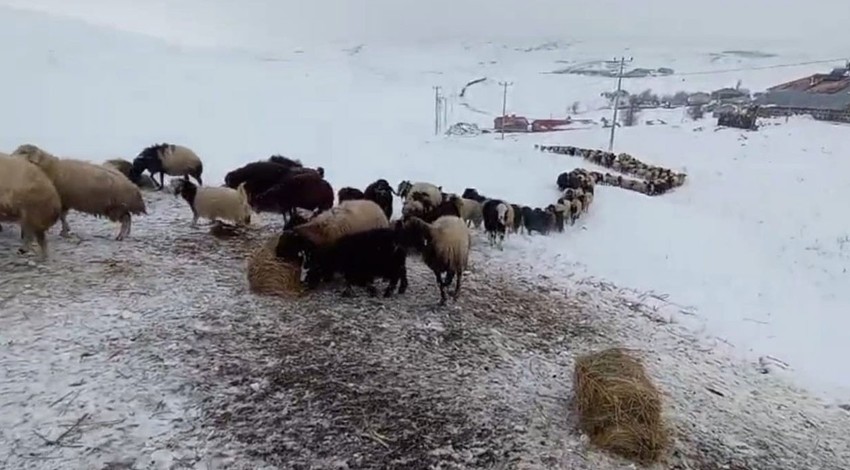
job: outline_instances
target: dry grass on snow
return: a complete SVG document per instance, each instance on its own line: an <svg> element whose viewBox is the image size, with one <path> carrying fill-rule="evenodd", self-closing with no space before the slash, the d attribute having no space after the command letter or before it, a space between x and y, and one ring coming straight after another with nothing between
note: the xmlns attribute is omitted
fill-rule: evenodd
<svg viewBox="0 0 850 470"><path fill-rule="evenodd" d="M99 220L76 216L70 223L85 239L64 241L52 235L54 262L34 267L16 259L17 233L9 230L0 235L0 267L4 275L0 332L6 352L0 359L0 442L0 462L12 468L207 468L435 468L608 469L631 468L631 463L595 450L581 434L571 398L577 356L649 336L662 329L637 318L616 293L579 286L567 296L544 284L524 282L493 268L486 246L478 242L460 301L437 309L438 292L430 272L416 259L409 263L410 290L393 299L339 296L340 286L331 286L293 301L252 295L246 282L245 261L274 232L252 229L240 237L219 238L189 226L188 207L173 197L146 193L151 215L137 219L132 237L122 243L109 240L113 227ZM761 407L746 396L735 401L705 401L700 378L731 376L700 357L692 344L668 349L669 344L657 338L644 345L649 374L665 395L665 414L673 429L670 468L714 468L744 462L739 468L787 468L788 463L838 469L846 460L832 437L843 435L833 420L818 429L834 452L816 452L798 435L759 431L765 417L785 426L798 422L789 408ZM54 440L83 416L81 424L62 438L61 445L48 445L36 433ZM735 378L744 388L753 383L748 376ZM750 443L746 453L729 440ZM676 364L657 368L670 354Z"/></svg>

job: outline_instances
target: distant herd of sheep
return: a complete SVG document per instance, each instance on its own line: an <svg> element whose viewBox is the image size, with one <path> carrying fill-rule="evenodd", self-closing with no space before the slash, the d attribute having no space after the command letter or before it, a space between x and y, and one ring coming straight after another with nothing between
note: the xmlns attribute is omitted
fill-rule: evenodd
<svg viewBox="0 0 850 470"><path fill-rule="evenodd" d="M685 173L676 173L669 169L644 163L628 154L622 153L618 155L600 150L579 148L570 146L545 146L535 145L535 148L544 151L572 156L581 157L597 165L602 166L627 175L637 176L640 180L633 179L609 173L589 172L596 183L612 186L615 186L653 196L661 195L684 184L686 177Z"/></svg>
<svg viewBox="0 0 850 470"><path fill-rule="evenodd" d="M324 168L305 168L300 161L276 155L265 160L249 163L226 174L223 187L203 186L201 159L188 147L164 143L145 148L133 161L110 160L102 164L57 157L31 144L20 145L11 155L0 154L0 221L20 224L22 242L19 252L25 254L36 240L42 260L48 258L46 231L59 220L63 238L71 234L66 215L71 209L120 223L117 241L129 236L132 216L148 213L139 188L165 189L164 175L180 177L171 181L170 189L185 200L193 213L192 226L201 218L242 227L250 224L253 212L282 213L286 222L273 250L278 260L306 271L305 284L311 289L341 273L347 283L343 295L351 295L353 285L365 288L372 295L376 295L375 278L388 281L384 297L407 290L406 260L409 251L419 253L436 278L442 305L447 301L446 288L455 283L451 296L457 300L469 257L472 229L483 226L491 244L500 247L508 233L563 231L566 222L572 223L592 205L595 183L606 181L607 176L579 169L558 176L562 197L545 209L524 207L481 195L475 188L466 188L462 195L444 193L442 187L430 183L402 181L395 190L385 179L379 179L362 190L348 186L335 193L324 177ZM648 177L654 190L683 183L684 176L621 157L610 160L611 165ZM395 196L402 198L401 219L391 222Z"/></svg>

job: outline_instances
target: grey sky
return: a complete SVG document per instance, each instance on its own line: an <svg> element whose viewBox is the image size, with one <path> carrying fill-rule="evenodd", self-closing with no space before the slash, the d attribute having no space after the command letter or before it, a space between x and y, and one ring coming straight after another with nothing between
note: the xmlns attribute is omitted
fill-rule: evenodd
<svg viewBox="0 0 850 470"><path fill-rule="evenodd" d="M850 15L850 0L481 0L94 0L0 0L0 5L56 12L84 18L91 21L195 44L276 45L305 45L338 40L403 43L440 40L463 40L565 38L644 38L686 40L698 42L720 39L745 41L758 40L810 41L846 39Z"/></svg>

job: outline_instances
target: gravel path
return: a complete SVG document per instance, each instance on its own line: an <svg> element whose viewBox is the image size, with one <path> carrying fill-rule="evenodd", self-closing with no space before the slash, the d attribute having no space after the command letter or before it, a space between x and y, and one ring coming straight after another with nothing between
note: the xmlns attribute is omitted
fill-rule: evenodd
<svg viewBox="0 0 850 470"><path fill-rule="evenodd" d="M71 241L52 236L54 258L46 266L29 263L16 256L17 230L5 230L0 236L0 468L30 469L277 468L505 468L626 469L631 465L593 450L576 431L570 404L572 367L576 354L620 344L637 350L664 391L668 413L677 433L676 452L664 468L845 469L850 457L847 434L850 416L840 408L828 407L789 385L784 378L735 361L724 346L695 339L680 326L664 321L659 303L604 283L572 279L538 279L522 265L497 261L480 238L460 301L437 309L438 290L419 260L410 261L410 291L397 299L341 298L334 286L295 302L256 297L247 292L243 273L245 254L271 231L259 230L242 239L220 240L189 226L190 212L181 199L146 193L151 215L137 219L132 237L122 243L111 241L115 227L101 220L72 216L71 224L86 240Z"/></svg>

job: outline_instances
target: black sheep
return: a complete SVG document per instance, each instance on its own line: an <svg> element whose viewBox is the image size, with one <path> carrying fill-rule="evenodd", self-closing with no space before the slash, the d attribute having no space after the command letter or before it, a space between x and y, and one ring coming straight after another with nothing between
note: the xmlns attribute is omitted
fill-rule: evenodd
<svg viewBox="0 0 850 470"><path fill-rule="evenodd" d="M252 204L255 196L265 191L278 184L284 179L291 174L291 168L280 164L266 161L248 163L247 164L226 174L225 179L225 186L235 189L244 181L246 191Z"/></svg>
<svg viewBox="0 0 850 470"><path fill-rule="evenodd" d="M271 162L286 166L287 168L300 167L304 167L301 161L297 159L290 159L281 155L272 155L267 161Z"/></svg>
<svg viewBox="0 0 850 470"><path fill-rule="evenodd" d="M531 208L526 206L522 208L524 224L528 233L537 232L543 235L548 234L553 227L554 229L554 214L550 213L539 208Z"/></svg>
<svg viewBox="0 0 850 470"><path fill-rule="evenodd" d="M393 196L395 192L386 179L380 179L367 186L364 192L364 198L373 201L381 207L388 220L391 218L393 211Z"/></svg>
<svg viewBox="0 0 850 470"><path fill-rule="evenodd" d="M479 194L475 188L466 188L462 194L462 198L474 200L480 203L484 203L487 198Z"/></svg>
<svg viewBox="0 0 850 470"><path fill-rule="evenodd" d="M325 211L333 206L334 196L332 186L326 181L314 174L302 174L285 178L277 184L255 197L253 205L258 212L273 212L291 216L296 208Z"/></svg>
<svg viewBox="0 0 850 470"><path fill-rule="evenodd" d="M520 233L520 231L523 226L523 216L522 211L520 206L516 204L511 204L514 214L513 224L512 228L515 233Z"/></svg>
<svg viewBox="0 0 850 470"><path fill-rule="evenodd" d="M557 232L563 232L565 227L565 214L564 210L566 210L566 206L560 206L560 208L550 204L546 209L547 212L552 214L554 218L553 220L554 228Z"/></svg>
<svg viewBox="0 0 850 470"><path fill-rule="evenodd" d="M408 286L406 267L407 250L400 241L400 234L394 228L380 228L346 235L330 246L312 250L306 258L305 266L310 287L314 288L321 277L327 278L338 271L345 277L346 287L342 296L351 296L353 285L365 287L371 296L378 295L374 283L375 277L387 280L388 284L383 293L384 297L390 297L397 286L399 294L403 294Z"/></svg>
<svg viewBox="0 0 850 470"><path fill-rule="evenodd" d="M338 202L342 202L348 200L356 200L365 199L364 192L356 188L350 187L343 187L338 191L337 196Z"/></svg>
<svg viewBox="0 0 850 470"><path fill-rule="evenodd" d="M508 204L498 199L490 199L485 201L482 207L482 211L484 222L485 231L491 244L497 244L500 248L503 242L507 232L507 212Z"/></svg>

